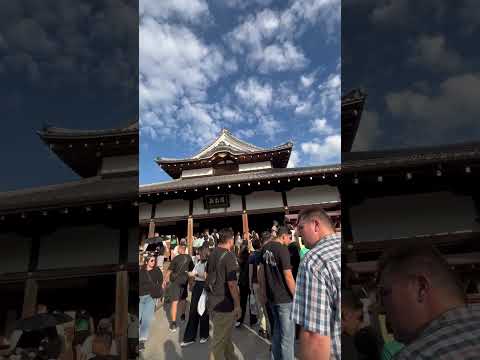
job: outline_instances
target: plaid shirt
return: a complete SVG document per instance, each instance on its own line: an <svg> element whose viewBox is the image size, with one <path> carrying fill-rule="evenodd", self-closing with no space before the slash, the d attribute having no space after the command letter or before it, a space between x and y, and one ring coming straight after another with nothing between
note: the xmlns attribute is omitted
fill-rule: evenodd
<svg viewBox="0 0 480 360"><path fill-rule="evenodd" d="M299 267L293 304L292 317L293 321L305 329L331 338L331 359L341 360L341 318L340 314L341 292L341 237L337 234L323 237L304 257Z"/></svg>
<svg viewBox="0 0 480 360"><path fill-rule="evenodd" d="M394 358L396 360L418 359L425 360L476 360L480 359L480 304L472 305L456 308L445 313L430 323L421 333L418 338L401 350Z"/></svg>

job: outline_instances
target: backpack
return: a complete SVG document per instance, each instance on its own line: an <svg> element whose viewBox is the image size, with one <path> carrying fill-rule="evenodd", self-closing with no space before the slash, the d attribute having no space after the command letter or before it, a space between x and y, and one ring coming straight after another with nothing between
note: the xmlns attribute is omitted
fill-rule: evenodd
<svg viewBox="0 0 480 360"><path fill-rule="evenodd" d="M184 259L184 260L179 268L179 269L174 275L173 271L170 275L170 281L171 283L175 282L178 278L180 276L185 272L185 265L187 265L189 261L189 258L187 254Z"/></svg>
<svg viewBox="0 0 480 360"><path fill-rule="evenodd" d="M206 278L205 285L206 289L209 293L213 294L217 284L217 272L221 265L222 260L228 252L229 251L225 251L220 257L214 272L212 273L208 273L207 280Z"/></svg>

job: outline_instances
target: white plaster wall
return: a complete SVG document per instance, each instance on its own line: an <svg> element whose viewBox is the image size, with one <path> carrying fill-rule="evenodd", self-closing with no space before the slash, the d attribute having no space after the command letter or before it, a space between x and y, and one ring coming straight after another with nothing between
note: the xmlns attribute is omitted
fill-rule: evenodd
<svg viewBox="0 0 480 360"><path fill-rule="evenodd" d="M230 207L226 208L210 209L211 210L204 209L203 197L199 199L194 200L193 207L193 216L201 215L216 214L226 214L226 213L242 211L242 205L241 196L233 194L229 194Z"/></svg>
<svg viewBox="0 0 480 360"><path fill-rule="evenodd" d="M282 196L280 192L268 191L259 191L253 193L246 196L246 206L247 210L268 209L275 208L279 208L277 207L283 208L283 203Z"/></svg>
<svg viewBox="0 0 480 360"><path fill-rule="evenodd" d="M181 216L186 217L188 216L189 208L189 203L188 201L177 199L179 200L167 200L157 204L155 218L159 219L164 218Z"/></svg>
<svg viewBox="0 0 480 360"><path fill-rule="evenodd" d="M271 162L270 161L266 161L264 162L249 163L243 164L239 164L239 170L240 172L256 170L267 169L272 168Z"/></svg>
<svg viewBox="0 0 480 360"><path fill-rule="evenodd" d="M119 253L120 230L108 228L102 225L97 226L83 226L67 228L61 228L49 235L41 238L40 242L39 269L50 269L74 267L80 267L113 264L118 263Z"/></svg>
<svg viewBox="0 0 480 360"><path fill-rule="evenodd" d="M340 197L337 188L332 186L326 185L318 185L320 186L301 187L292 189L286 193L287 201L288 206L299 206L306 205L323 204L331 202L336 202L340 201Z"/></svg>
<svg viewBox="0 0 480 360"><path fill-rule="evenodd" d="M23 272L28 271L28 267L31 244L31 239L19 235L14 233L7 233L3 234L0 234L0 273Z"/></svg>
<svg viewBox="0 0 480 360"><path fill-rule="evenodd" d="M474 221L475 217L474 205L470 196L460 196L447 192L414 195L392 196L381 198L368 199L361 204L350 208L350 219L352 227L354 241L371 241L402 237L468 230L480 231L480 225Z"/></svg>
<svg viewBox="0 0 480 360"><path fill-rule="evenodd" d="M181 176L184 178L199 176L213 175L213 168L203 168L199 169L195 169L183 170Z"/></svg>
<svg viewBox="0 0 480 360"><path fill-rule="evenodd" d="M150 219L151 215L152 207L152 205L147 203L141 203L139 206L139 219L141 220Z"/></svg>

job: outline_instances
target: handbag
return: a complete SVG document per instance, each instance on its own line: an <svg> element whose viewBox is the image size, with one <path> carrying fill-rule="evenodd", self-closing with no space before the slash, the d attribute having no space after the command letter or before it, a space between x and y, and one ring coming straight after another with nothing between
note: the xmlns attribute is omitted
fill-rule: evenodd
<svg viewBox="0 0 480 360"><path fill-rule="evenodd" d="M207 298L207 294L205 289L204 288L198 302L197 309L198 314L201 316L204 314L206 307Z"/></svg>

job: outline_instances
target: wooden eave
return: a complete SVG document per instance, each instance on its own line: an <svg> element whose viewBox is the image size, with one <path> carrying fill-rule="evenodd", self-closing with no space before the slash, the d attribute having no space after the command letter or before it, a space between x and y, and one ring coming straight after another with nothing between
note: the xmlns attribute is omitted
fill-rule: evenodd
<svg viewBox="0 0 480 360"><path fill-rule="evenodd" d="M288 143L280 147L263 151L259 151L250 153L237 154L226 151L218 151L208 158L194 159L196 158L182 159L165 159L157 158L155 161L164 171L174 179L178 179L181 175L183 170L187 170L205 168L211 167L217 163L222 161L227 157L238 164L253 163L257 162L270 161L273 168L286 168L289 160L293 144Z"/></svg>

